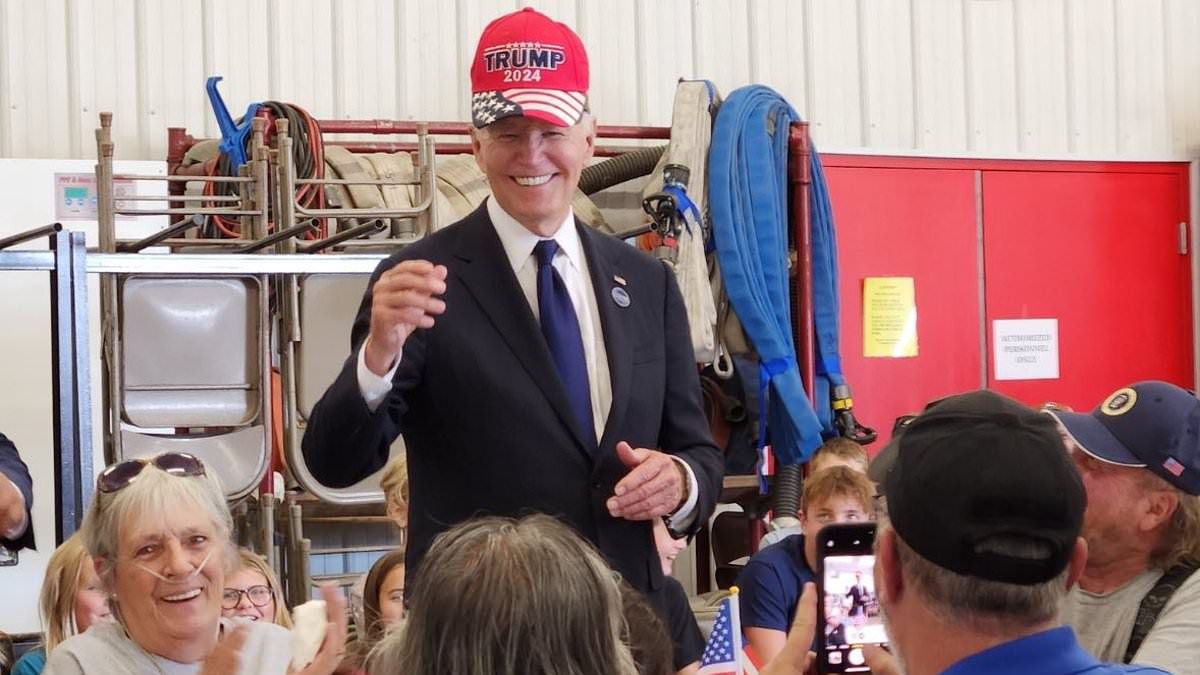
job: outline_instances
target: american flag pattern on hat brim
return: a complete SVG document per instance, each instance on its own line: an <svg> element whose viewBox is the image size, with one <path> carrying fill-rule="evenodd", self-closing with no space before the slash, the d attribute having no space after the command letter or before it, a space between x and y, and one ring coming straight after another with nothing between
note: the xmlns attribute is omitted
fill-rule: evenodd
<svg viewBox="0 0 1200 675"><path fill-rule="evenodd" d="M523 88L475 93L472 98L472 118L476 127L483 127L506 117L521 115L533 117L561 126L572 126L579 121L586 107L586 95L582 92L572 92L549 89Z"/></svg>
<svg viewBox="0 0 1200 675"><path fill-rule="evenodd" d="M522 114L519 106L503 97L501 92L494 91L472 94L472 113L473 121L476 127L483 127L505 117Z"/></svg>

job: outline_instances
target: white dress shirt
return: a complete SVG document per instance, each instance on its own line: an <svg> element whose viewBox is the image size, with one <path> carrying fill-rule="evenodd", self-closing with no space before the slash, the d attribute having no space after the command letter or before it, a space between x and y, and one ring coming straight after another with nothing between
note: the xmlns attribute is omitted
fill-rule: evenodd
<svg viewBox="0 0 1200 675"><path fill-rule="evenodd" d="M21 519L14 527L4 532L0 532L0 536L10 541L14 541L24 535L29 524L28 511L24 501L24 495L13 481L5 475L0 474L0 480L6 481L11 487L21 501Z"/></svg>
<svg viewBox="0 0 1200 675"><path fill-rule="evenodd" d="M588 375L595 439L602 438L612 401L611 378L596 299L586 257L575 225L573 211L569 211L565 219L553 236L559 247L552 264L564 282L573 304L580 329ZM487 211L520 287L535 317L540 318L537 290L537 262L533 252L537 243L544 239L530 231L501 208L494 198L487 199ZM365 350L360 348L357 360L357 378L361 393L369 409L374 412L391 390L393 377L402 357L398 357L390 371L381 377L372 372L365 364ZM688 478L688 498L678 511L668 517L670 527L678 531L685 530L690 524L698 498L698 482L691 467L681 459L671 456L684 468Z"/></svg>

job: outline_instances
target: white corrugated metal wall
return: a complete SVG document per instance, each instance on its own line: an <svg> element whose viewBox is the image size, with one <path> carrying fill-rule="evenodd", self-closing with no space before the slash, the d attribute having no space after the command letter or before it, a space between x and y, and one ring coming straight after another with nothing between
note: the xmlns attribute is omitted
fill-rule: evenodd
<svg viewBox="0 0 1200 675"><path fill-rule="evenodd" d="M673 82L680 77L707 77L725 91L754 81L775 87L812 123L819 146L944 154L958 153L1051 156L1176 157L1196 155L1200 146L1200 0L533 0L0 0L0 157L93 157L98 110L114 111L119 158L162 159L167 125L184 125L195 134L218 134L202 89L206 74L224 74L223 92L235 116L252 100L290 100L322 118L466 119L467 68L478 34L490 18L528 3L578 28L593 61L593 107L602 122L662 124L668 121Z"/></svg>

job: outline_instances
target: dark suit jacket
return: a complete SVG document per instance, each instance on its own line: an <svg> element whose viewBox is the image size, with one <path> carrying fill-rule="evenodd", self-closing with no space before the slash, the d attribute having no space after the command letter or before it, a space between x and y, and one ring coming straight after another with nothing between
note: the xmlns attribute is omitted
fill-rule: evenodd
<svg viewBox="0 0 1200 675"><path fill-rule="evenodd" d="M12 550L18 550L22 548L34 548L34 538L31 511L33 503L32 480L27 467L21 459L15 445L4 435L0 433L0 472L15 484L23 495L27 511L28 526L25 532L20 538L13 540L0 539L0 544Z"/></svg>
<svg viewBox="0 0 1200 675"><path fill-rule="evenodd" d="M845 596L851 598L851 613L856 614L861 612L865 612L866 605L870 597L870 595L865 586L856 584L850 587Z"/></svg>
<svg viewBox="0 0 1200 675"><path fill-rule="evenodd" d="M837 627L830 629L827 625L825 635L826 641L826 645L830 647L847 646L845 635L845 624L841 623Z"/></svg>
<svg viewBox="0 0 1200 675"><path fill-rule="evenodd" d="M362 398L356 376L357 350L369 332L371 293L367 291L352 330L352 352L337 379L314 408L303 442L303 454L313 475L330 486L347 486L377 470L386 460L390 443L402 431L407 448L411 495L407 565L414 570L435 536L452 525L479 514L512 515L541 512L557 515L595 544L634 587L644 591L660 588L662 575L649 523L612 518L604 507L616 484L628 471L614 454L618 440L671 453L689 463L699 483L696 524L707 522L719 493L723 470L721 454L713 443L702 411L698 376L682 300L672 274L659 262L623 243L577 223L597 299L612 381L612 407L599 445L584 440L573 417L539 325L521 290L484 205L467 217L382 261L371 280L404 259L423 259L448 266L446 310L432 329L415 331L406 341L391 395L371 414ZM610 296L616 277L624 278L631 303L622 309Z"/></svg>

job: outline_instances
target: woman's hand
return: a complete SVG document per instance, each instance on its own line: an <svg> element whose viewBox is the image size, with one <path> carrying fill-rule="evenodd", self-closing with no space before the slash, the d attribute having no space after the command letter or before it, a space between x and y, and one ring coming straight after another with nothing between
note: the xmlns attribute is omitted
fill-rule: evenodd
<svg viewBox="0 0 1200 675"><path fill-rule="evenodd" d="M347 629L346 601L339 588L333 584L323 584L321 588L322 598L325 602L327 625L325 637L313 661L301 671L291 671L298 675L329 675L335 672L344 655Z"/></svg>
<svg viewBox="0 0 1200 675"><path fill-rule="evenodd" d="M228 675L241 672L241 651L248 637L250 630L248 626L239 624L234 626L220 637L214 650L204 661L199 675Z"/></svg>

